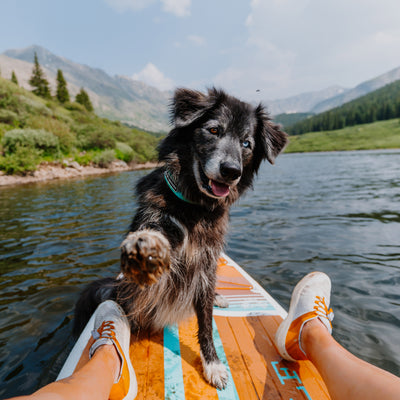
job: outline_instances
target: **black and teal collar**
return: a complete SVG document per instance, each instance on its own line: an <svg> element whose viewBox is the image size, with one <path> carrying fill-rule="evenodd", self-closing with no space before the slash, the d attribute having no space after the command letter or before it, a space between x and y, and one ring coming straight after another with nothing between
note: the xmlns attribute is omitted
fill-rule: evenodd
<svg viewBox="0 0 400 400"><path fill-rule="evenodd" d="M193 202L189 200L184 196L182 192L178 191L177 184L174 178L169 170L165 170L164 175L165 180L172 192L181 200L190 204L198 204L194 202Z"/></svg>

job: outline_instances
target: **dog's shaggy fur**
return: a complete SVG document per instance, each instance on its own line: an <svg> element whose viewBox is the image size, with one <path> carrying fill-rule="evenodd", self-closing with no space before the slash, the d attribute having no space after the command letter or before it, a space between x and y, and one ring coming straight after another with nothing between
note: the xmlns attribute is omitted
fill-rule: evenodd
<svg viewBox="0 0 400 400"><path fill-rule="evenodd" d="M210 89L207 94L185 89L177 89L172 104L172 122L174 127L159 147L159 160L163 163L137 183L138 209L130 227L130 232L121 245L121 267L124 278L97 280L84 291L76 306L75 333L80 331L99 303L111 297L122 305L131 323L133 332L144 329L158 330L169 324L178 322L195 312L198 320L198 334L205 379L218 388L226 387L227 373L217 356L212 337L212 312L215 294L217 260L223 249L230 206L250 187L262 161L266 158L271 164L287 143L287 135L271 122L263 106L254 107L228 95L222 90Z"/></svg>

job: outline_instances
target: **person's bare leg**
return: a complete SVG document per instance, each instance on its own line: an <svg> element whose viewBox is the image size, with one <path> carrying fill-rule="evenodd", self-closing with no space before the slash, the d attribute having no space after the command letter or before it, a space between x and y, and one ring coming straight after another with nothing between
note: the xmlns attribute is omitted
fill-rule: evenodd
<svg viewBox="0 0 400 400"><path fill-rule="evenodd" d="M400 378L359 359L338 344L331 335L332 329L333 311L329 308L330 302L331 283L330 279L326 274L317 271L309 274L301 279L293 290L288 315L279 326L275 336L275 345L282 358L291 361L308 359L314 364L324 381L333 400L359 400L380 399L389 400L400 399Z"/></svg>
<svg viewBox="0 0 400 400"><path fill-rule="evenodd" d="M321 375L333 400L373 400L380 399L389 400L400 399L400 378L390 373L372 365L356 357L345 349L330 335L325 326L321 323L319 319L314 319L309 321L304 325L301 336L301 340L302 346L308 358L315 366Z"/></svg>
<svg viewBox="0 0 400 400"><path fill-rule="evenodd" d="M137 391L137 383L135 373L131 362L129 353L131 332L128 320L122 308L115 302L108 300L99 305L94 314L94 328L91 333L91 337L83 353L82 365L78 363L76 372L67 378L50 384L39 390L32 395L18 398L20 400L64 400L87 399L91 400L112 399L132 399L136 397Z"/></svg>
<svg viewBox="0 0 400 400"><path fill-rule="evenodd" d="M22 400L90 400L107 400L116 377L121 368L121 360L114 346L112 345L103 345L97 349L92 358L79 370L69 377L59 381L54 382L40 389L36 392L29 396L23 396L15 399Z"/></svg>

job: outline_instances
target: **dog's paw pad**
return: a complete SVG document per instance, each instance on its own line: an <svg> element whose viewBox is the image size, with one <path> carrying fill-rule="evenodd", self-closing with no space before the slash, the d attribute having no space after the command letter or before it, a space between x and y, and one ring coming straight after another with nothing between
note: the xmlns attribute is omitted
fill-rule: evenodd
<svg viewBox="0 0 400 400"><path fill-rule="evenodd" d="M216 294L214 300L214 305L221 308L227 308L229 307L229 303L227 299L223 296L219 294Z"/></svg>
<svg viewBox="0 0 400 400"><path fill-rule="evenodd" d="M140 285L150 285L156 282L165 270L169 270L170 258L169 242L162 233L156 231L146 230L130 233L121 245L121 268L125 276L131 279Z"/></svg>
<svg viewBox="0 0 400 400"><path fill-rule="evenodd" d="M212 362L203 364L205 378L210 384L218 389L223 389L227 386L228 380L228 373L226 368L219 360Z"/></svg>

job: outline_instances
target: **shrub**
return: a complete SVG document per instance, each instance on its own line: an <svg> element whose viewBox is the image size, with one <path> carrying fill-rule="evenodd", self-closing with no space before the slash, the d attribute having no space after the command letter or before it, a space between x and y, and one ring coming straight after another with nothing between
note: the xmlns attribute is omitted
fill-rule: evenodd
<svg viewBox="0 0 400 400"><path fill-rule="evenodd" d="M94 157L93 162L102 168L106 168L110 166L110 165L115 159L115 154L114 150L110 149L108 149L98 154Z"/></svg>
<svg viewBox="0 0 400 400"><path fill-rule="evenodd" d="M100 149L115 148L116 142L115 138L112 132L104 128L100 128L94 125L87 125L78 132L78 146L85 150L90 149Z"/></svg>
<svg viewBox="0 0 400 400"><path fill-rule="evenodd" d="M16 174L25 175L36 170L39 163L40 163L42 151L37 149L24 146L17 144L14 153L8 154L4 157L0 157L0 169L5 171L6 174Z"/></svg>
<svg viewBox="0 0 400 400"><path fill-rule="evenodd" d="M7 153L12 153L16 152L18 145L25 147L31 148L35 148L41 150L48 154L54 153L59 151L59 141L57 137L53 134L44 130L26 129L14 129L5 133L2 142L4 149Z"/></svg>
<svg viewBox="0 0 400 400"><path fill-rule="evenodd" d="M0 155L3 149L2 143L2 139L5 133L11 130L16 128L7 124L1 123L0 124Z"/></svg>
<svg viewBox="0 0 400 400"><path fill-rule="evenodd" d="M0 121L1 123L10 124L18 123L18 114L10 110L6 109L0 109Z"/></svg>
<svg viewBox="0 0 400 400"><path fill-rule="evenodd" d="M75 144L76 140L75 136L70 130L69 126L64 122L54 118L49 118L41 116L33 116L27 121L27 125L34 129L42 129L53 134L58 137L59 141L60 148L64 153L68 153Z"/></svg>
<svg viewBox="0 0 400 400"><path fill-rule="evenodd" d="M66 102L68 103L64 103L64 107L69 110L72 111L80 111L85 112L86 110L86 109L83 105L76 102Z"/></svg>
<svg viewBox="0 0 400 400"><path fill-rule="evenodd" d="M124 161L124 162L128 163L132 161L134 157L134 152L132 148L127 144L122 142L118 142L117 141L115 150L116 156L117 158Z"/></svg>
<svg viewBox="0 0 400 400"><path fill-rule="evenodd" d="M52 111L44 104L43 100L40 99L35 96L33 97L29 97L26 95L20 94L22 95L15 96L13 97L18 98L19 102L19 107L20 111L25 111L32 114L37 114L46 115L48 116L52 115Z"/></svg>
<svg viewBox="0 0 400 400"><path fill-rule="evenodd" d="M74 161L78 162L81 165L86 166L92 164L93 160L101 151L97 150L92 150L90 151L85 151L74 155Z"/></svg>
<svg viewBox="0 0 400 400"><path fill-rule="evenodd" d="M16 96L13 96L10 92L6 90L7 88L0 87L0 109L6 109L11 110L15 112L19 112L20 105Z"/></svg>
<svg viewBox="0 0 400 400"><path fill-rule="evenodd" d="M156 148L157 138L153 137L149 137L142 134L137 134L130 140L129 144L137 155L135 162L143 162L155 160L157 159L157 153Z"/></svg>

